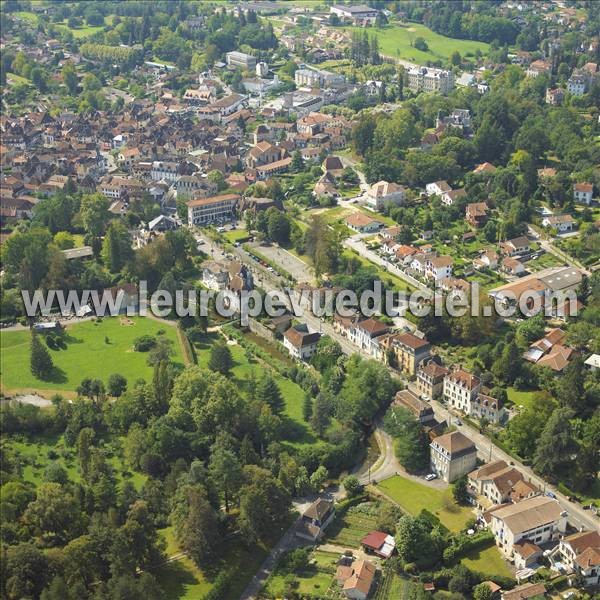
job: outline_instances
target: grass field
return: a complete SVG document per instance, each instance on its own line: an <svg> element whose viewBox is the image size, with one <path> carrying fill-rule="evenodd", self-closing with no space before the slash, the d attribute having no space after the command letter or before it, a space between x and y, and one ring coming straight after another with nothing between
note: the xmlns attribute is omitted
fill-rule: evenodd
<svg viewBox="0 0 600 600"><path fill-rule="evenodd" d="M325 542L346 547L349 549L360 547L361 539L376 528L377 518L371 515L357 512L351 509L340 517L339 515L330 526L327 531Z"/></svg>
<svg viewBox="0 0 600 600"><path fill-rule="evenodd" d="M53 24L59 29L72 32L74 38L78 39L88 37L100 31L103 31L105 26L112 24L112 15L105 17L105 24L98 26L89 26L84 24L80 27L74 28L69 27L65 21ZM30 11L19 11L12 14L34 25L39 24L40 16Z"/></svg>
<svg viewBox="0 0 600 600"><path fill-rule="evenodd" d="M31 440L15 440L11 439L9 443L10 447L17 451L23 463L23 480L30 482L36 486L43 482L44 471L51 462L58 462L66 471L71 482L79 482L81 478L77 465L76 452L74 448L68 448L65 444L62 436L51 435L37 436ZM112 452L111 446L105 446L107 453L107 461L113 468L116 480L120 481L129 480L139 491L146 480L146 476L140 473L129 471L119 456Z"/></svg>
<svg viewBox="0 0 600 600"><path fill-rule="evenodd" d="M496 546L493 544L486 548L471 551L460 561L470 569L488 575L498 575L506 577L513 577L513 574Z"/></svg>
<svg viewBox="0 0 600 600"><path fill-rule="evenodd" d="M454 39L437 34L422 24L414 23L408 23L400 25L390 25L380 29L371 28L369 33L377 36L381 54L422 64L435 60L447 60L455 50L463 56L471 54L473 56L478 48L485 55L490 47L486 43L474 41ZM417 37L423 37L430 49L426 52L416 49L411 45ZM359 27L348 27L344 29L364 31Z"/></svg>
<svg viewBox="0 0 600 600"><path fill-rule="evenodd" d="M531 402L535 392L529 391L521 391L511 387L506 388L508 400L513 403L517 407L521 406L527 407Z"/></svg>
<svg viewBox="0 0 600 600"><path fill-rule="evenodd" d="M0 333L0 347L2 351L0 362L0 369L3 390L12 392L20 390L40 391L74 391L84 377L101 378L105 383L112 373L122 373L131 383L140 378L148 379L152 373L151 367L147 365L147 353L132 351L135 338L145 335L156 335L160 330L164 331L163 335L172 342L175 362L182 363L183 359L176 328L146 317L136 317L124 320L119 317L104 318L100 322L90 320L83 322L67 325L65 335L66 349L49 350L54 364L54 372L49 380L40 380L30 372L30 331L6 331Z"/></svg>
<svg viewBox="0 0 600 600"><path fill-rule="evenodd" d="M413 515L418 515L422 509L426 509L438 517L444 526L455 533L465 528L466 521L474 515L469 508L453 505L450 489L442 490L430 487L400 476L394 476L379 483L376 487L384 493L406 511Z"/></svg>

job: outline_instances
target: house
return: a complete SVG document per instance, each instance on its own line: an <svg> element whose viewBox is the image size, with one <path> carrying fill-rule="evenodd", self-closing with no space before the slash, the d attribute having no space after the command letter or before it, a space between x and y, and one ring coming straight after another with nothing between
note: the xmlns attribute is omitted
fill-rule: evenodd
<svg viewBox="0 0 600 600"><path fill-rule="evenodd" d="M292 157L287 157L280 160L267 164L256 167L256 173L258 178L263 180L273 175L286 171L290 166L292 162Z"/></svg>
<svg viewBox="0 0 600 600"><path fill-rule="evenodd" d="M485 162L478 165L474 168L473 173L477 175L490 175L494 173L497 169L494 165L488 162Z"/></svg>
<svg viewBox="0 0 600 600"><path fill-rule="evenodd" d="M453 408L460 410L466 414L470 414L470 409L471 403L475 398L479 392L481 385L480 379L474 375L462 369L457 369L445 375L443 387L443 397L446 403Z"/></svg>
<svg viewBox="0 0 600 600"><path fill-rule="evenodd" d="M510 590L501 593L501 600L526 600L530 598L542 598L546 596L546 589L543 583L527 583Z"/></svg>
<svg viewBox="0 0 600 600"><path fill-rule="evenodd" d="M468 474L468 481L469 485L475 493L488 499L492 504L497 505L512 502L514 497L518 501L522 500L526 497L530 497L540 493L538 488L532 484L529 484L529 493L523 497L523 490L519 484L525 481L522 473L514 467L510 466L503 460L498 460L482 466Z"/></svg>
<svg viewBox="0 0 600 600"><path fill-rule="evenodd" d="M593 184L585 182L574 184L573 189L573 197L576 202L583 203L588 205L591 203L593 194Z"/></svg>
<svg viewBox="0 0 600 600"><path fill-rule="evenodd" d="M542 356L551 351L554 346L558 344L561 344L566 337L566 332L559 328L554 328L544 335L544 337L532 343L524 355L525 359L533 363L537 363Z"/></svg>
<svg viewBox="0 0 600 600"><path fill-rule="evenodd" d="M355 320L346 333L350 341L362 349L367 351L371 355L376 357L378 350L378 344L375 343L375 338L384 335L389 331L389 327L384 323L374 318Z"/></svg>
<svg viewBox="0 0 600 600"><path fill-rule="evenodd" d="M384 181L380 181L372 185L364 197L366 203L378 211L381 211L387 203L398 205L404 202L406 198L406 191L404 187L397 184Z"/></svg>
<svg viewBox="0 0 600 600"><path fill-rule="evenodd" d="M516 570L531 568L535 566L543 555L543 550L538 545L526 540L514 543L514 552L513 557Z"/></svg>
<svg viewBox="0 0 600 600"><path fill-rule="evenodd" d="M72 260L90 258L94 256L93 248L90 246L82 246L82 247L66 249L61 251L66 260Z"/></svg>
<svg viewBox="0 0 600 600"><path fill-rule="evenodd" d="M321 538L326 528L333 520L335 516L335 509L332 501L320 497L315 500L306 510L296 528L295 534L299 537L314 542Z"/></svg>
<svg viewBox="0 0 600 600"><path fill-rule="evenodd" d="M365 600L369 597L377 571L376 566L372 563L366 560L355 560L350 566L342 565L338 566L336 573L336 579L342 587L342 591L345 597L355 600Z"/></svg>
<svg viewBox="0 0 600 600"><path fill-rule="evenodd" d="M431 346L429 342L426 338L417 336L409 332L395 335L391 340L390 349L394 354L397 368L402 372L411 376L415 375L418 365L430 357Z"/></svg>
<svg viewBox="0 0 600 600"><path fill-rule="evenodd" d="M576 222L571 216L566 214L560 215L554 215L546 216L542 219L541 223L543 227L548 228L552 228L556 229L558 233L562 233L566 232L571 231L576 228Z"/></svg>
<svg viewBox="0 0 600 600"><path fill-rule="evenodd" d="M227 263L212 260L203 262L201 282L208 288L217 291L228 289L234 291L249 290L253 288L253 278L250 269L245 265L238 261L233 261Z"/></svg>
<svg viewBox="0 0 600 600"><path fill-rule="evenodd" d="M563 89L559 88L547 88L545 98L546 103L555 106L561 106L564 101L565 93Z"/></svg>
<svg viewBox="0 0 600 600"><path fill-rule="evenodd" d="M584 578L586 586L598 586L600 583L600 533L597 531L582 531L562 538L559 543L559 552L563 561L568 567L571 570Z"/></svg>
<svg viewBox="0 0 600 600"><path fill-rule="evenodd" d="M393 403L396 406L406 409L423 425L436 419L431 405L417 397L414 393L407 389L405 390L401 390L396 393Z"/></svg>
<svg viewBox="0 0 600 600"><path fill-rule="evenodd" d="M322 164L322 168L323 172L327 172L337 178L341 176L343 172L344 168L340 158L336 156L327 156L324 160Z"/></svg>
<svg viewBox="0 0 600 600"><path fill-rule="evenodd" d="M313 193L315 197L319 199L325 197L336 198L341 195L337 188L336 178L327 170L319 179L314 186Z"/></svg>
<svg viewBox="0 0 600 600"><path fill-rule="evenodd" d="M258 166L265 165L272 163L283 158L285 154L285 150L272 144L267 141L260 141L250 149L246 158L246 164L251 168L257 168Z"/></svg>
<svg viewBox="0 0 600 600"><path fill-rule="evenodd" d="M466 197L466 191L462 188L459 189L446 191L441 196L441 202L447 206L451 206L455 204L459 199Z"/></svg>
<svg viewBox="0 0 600 600"><path fill-rule="evenodd" d="M487 221L488 217L487 212L488 208L486 202L481 202L477 203L469 203L466 208L466 219L469 224L476 228L482 227Z"/></svg>
<svg viewBox="0 0 600 600"><path fill-rule="evenodd" d="M430 400L438 397L442 394L443 388L443 383L445 376L449 373L449 369L439 364L433 360L424 360L418 367L416 373L416 383L418 392Z"/></svg>
<svg viewBox="0 0 600 600"><path fill-rule="evenodd" d="M239 194L226 194L205 198L197 198L187 202L188 214L188 226L196 225L200 226L209 224L215 222L230 220L234 216L237 205L240 198Z"/></svg>
<svg viewBox="0 0 600 600"><path fill-rule="evenodd" d="M394 537L384 532L378 531L372 531L361 540L361 545L367 554L373 554L381 558L386 559L391 556L395 548L395 541Z"/></svg>
<svg viewBox="0 0 600 600"><path fill-rule="evenodd" d="M293 358L304 361L310 358L316 351L318 342L321 336L319 332L310 333L306 325L298 325L289 329L284 333L283 340L283 344Z"/></svg>
<svg viewBox="0 0 600 600"><path fill-rule="evenodd" d="M504 273L515 276L520 276L526 272L524 265L517 259L509 256L502 259L501 265L501 269Z"/></svg>
<svg viewBox="0 0 600 600"><path fill-rule="evenodd" d="M548 368L558 373L563 371L567 366L574 351L573 349L557 343L550 352L540 358L537 362L537 366Z"/></svg>
<svg viewBox="0 0 600 600"><path fill-rule="evenodd" d="M501 400L493 397L488 393L484 393L480 392L476 397L471 400L468 414L473 417L493 423L499 423L503 420L505 413Z"/></svg>
<svg viewBox="0 0 600 600"><path fill-rule="evenodd" d="M438 281L452 276L453 257L446 255L442 255L440 256L432 256L428 257L425 263L425 277Z"/></svg>
<svg viewBox="0 0 600 600"><path fill-rule="evenodd" d="M577 97L585 95L588 85L589 79L587 75L575 69L567 82L567 89L570 94Z"/></svg>
<svg viewBox="0 0 600 600"><path fill-rule="evenodd" d="M567 513L563 511L557 500L544 495L538 495L507 506L502 506L490 513L490 528L495 538L497 546L508 559L514 559L514 544L526 540L538 545L553 541L566 532L567 520Z"/></svg>
<svg viewBox="0 0 600 600"><path fill-rule="evenodd" d="M426 194L429 196L435 195L442 196L443 194L452 190L451 186L445 181L441 180L442 181L438 181L426 184Z"/></svg>
<svg viewBox="0 0 600 600"><path fill-rule="evenodd" d="M527 77L531 77L535 78L542 74L550 73L552 66L550 62L545 60L536 60L531 63L527 69L526 72Z"/></svg>
<svg viewBox="0 0 600 600"><path fill-rule="evenodd" d="M161 214L153 219L148 223L148 230L152 232L160 232L173 231L177 229L180 225L179 221L174 218L170 216Z"/></svg>
<svg viewBox="0 0 600 600"><path fill-rule="evenodd" d="M477 461L477 448L470 439L460 432L455 431L434 438L430 445L431 451L430 463L432 472L436 473L439 477L448 483L452 482L473 470Z"/></svg>
<svg viewBox="0 0 600 600"><path fill-rule="evenodd" d="M592 354L591 356L586 359L584 363L590 370L595 371L599 369L600 369L600 354Z"/></svg>
<svg viewBox="0 0 600 600"><path fill-rule="evenodd" d="M527 237L523 236L519 236L510 240L500 242L500 249L502 253L507 256L511 256L521 255L530 252L530 243Z"/></svg>
<svg viewBox="0 0 600 600"><path fill-rule="evenodd" d="M351 229L359 233L373 233L377 231L382 227L382 223L360 212L355 212L348 216L345 220L346 225Z"/></svg>
<svg viewBox="0 0 600 600"><path fill-rule="evenodd" d="M479 257L473 260L473 267L478 270L486 268L489 269L496 269L498 265L498 255L496 251L492 249L488 249L482 253Z"/></svg>

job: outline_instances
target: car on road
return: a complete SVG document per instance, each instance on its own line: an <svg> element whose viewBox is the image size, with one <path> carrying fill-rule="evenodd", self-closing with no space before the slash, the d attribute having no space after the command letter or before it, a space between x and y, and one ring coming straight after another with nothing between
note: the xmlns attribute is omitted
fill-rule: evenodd
<svg viewBox="0 0 600 600"><path fill-rule="evenodd" d="M463 423L462 422L460 418L455 418L453 421L454 425L458 426L462 426Z"/></svg>
<svg viewBox="0 0 600 600"><path fill-rule="evenodd" d="M551 498L556 499L556 495L552 492L551 491L547 491L545 495Z"/></svg>
<svg viewBox="0 0 600 600"><path fill-rule="evenodd" d="M428 474L423 478L427 481L431 481L435 479L437 479L437 474L433 473L429 473L431 474Z"/></svg>
<svg viewBox="0 0 600 600"><path fill-rule="evenodd" d="M199 238L198 240L197 238L197 245L200 246L205 244L205 241L203 239Z"/></svg>
<svg viewBox="0 0 600 600"><path fill-rule="evenodd" d="M235 241L237 242L234 242L233 246L235 247L239 247L240 246L240 242L239 241Z"/></svg>

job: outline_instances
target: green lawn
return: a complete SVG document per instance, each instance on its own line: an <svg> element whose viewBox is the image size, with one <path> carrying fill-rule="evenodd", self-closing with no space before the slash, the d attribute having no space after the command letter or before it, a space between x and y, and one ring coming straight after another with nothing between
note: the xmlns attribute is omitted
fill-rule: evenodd
<svg viewBox="0 0 600 600"><path fill-rule="evenodd" d="M249 236L248 232L244 229L237 229L235 230L226 231L223 235L230 243L240 242L240 243L248 241Z"/></svg>
<svg viewBox="0 0 600 600"><path fill-rule="evenodd" d="M493 544L488 547L483 549L473 550L467 553L466 557L462 558L461 562L470 569L488 575L497 575L507 577L514 577L510 569L507 562L503 559L501 554L496 546Z"/></svg>
<svg viewBox="0 0 600 600"><path fill-rule="evenodd" d="M487 53L489 45L482 42L449 38L438 34L421 24L415 23L388 25L382 29L372 28L368 32L377 36L381 53L385 55L415 62L421 64L425 64L429 61L436 60L447 60L456 49L463 56L475 53L478 48L483 54ZM411 45L417 37L422 37L427 43L430 51L424 52L415 48ZM347 27L346 29L364 31L359 27Z"/></svg>
<svg viewBox="0 0 600 600"><path fill-rule="evenodd" d="M507 391L508 400L518 407L522 405L526 408L531 403L532 399L536 392L530 391L523 391L517 390L513 387L509 387L505 390Z"/></svg>
<svg viewBox="0 0 600 600"><path fill-rule="evenodd" d="M112 373L122 373L131 383L140 378L150 379L152 372L151 367L147 365L147 353L133 351L133 343L136 338L143 335L157 335L161 329L164 336L172 342L175 362L183 363L183 359L176 328L147 317L134 317L129 320L118 317L103 318L100 322L93 320L67 325L65 335L66 349L49 350L54 364L54 372L49 380L40 380L30 372L30 331L9 331L0 333L2 389L9 391L23 390L46 391L62 390L74 391L84 377L100 378L105 382Z"/></svg>
<svg viewBox="0 0 600 600"><path fill-rule="evenodd" d="M427 486L401 476L394 476L379 483L377 487L406 511L414 515L418 515L422 509L426 509L437 516L445 527L454 532L464 529L466 521L474 515L469 508L464 507L453 504L450 490L441 490ZM450 503L454 505L450 509Z"/></svg>
<svg viewBox="0 0 600 600"><path fill-rule="evenodd" d="M349 549L360 547L361 539L371 531L375 530L377 520L375 516L354 511L351 509L344 514L337 517L327 530L325 542L346 547Z"/></svg>

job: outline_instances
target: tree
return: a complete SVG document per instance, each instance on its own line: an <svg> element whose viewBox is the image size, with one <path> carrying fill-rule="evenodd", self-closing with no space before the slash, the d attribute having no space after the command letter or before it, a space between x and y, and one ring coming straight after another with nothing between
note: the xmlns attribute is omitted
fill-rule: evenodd
<svg viewBox="0 0 600 600"><path fill-rule="evenodd" d="M175 354L172 345L172 341L164 336L158 336L155 345L149 350L147 361L148 365L153 367L161 362L169 362L171 357Z"/></svg>
<svg viewBox="0 0 600 600"><path fill-rule="evenodd" d="M453 497L456 503L461 504L466 504L469 497L466 477L463 476L454 483L452 487Z"/></svg>
<svg viewBox="0 0 600 600"><path fill-rule="evenodd" d="M322 436L329 426L333 409L331 396L326 390L322 390L316 397L312 414L310 421L311 426L318 435Z"/></svg>
<svg viewBox="0 0 600 600"><path fill-rule="evenodd" d="M299 150L296 150L292 156L292 161L290 167L293 172L298 173L304 170L304 161L301 154Z"/></svg>
<svg viewBox="0 0 600 600"><path fill-rule="evenodd" d="M114 221L108 226L105 237L103 242L101 255L105 266L110 272L115 273L119 272L127 262L133 257L133 253L130 236L124 224L119 221Z"/></svg>
<svg viewBox="0 0 600 600"><path fill-rule="evenodd" d="M562 477L568 477L574 465L574 456L577 452L578 446L575 440L570 420L573 416L573 411L569 408L557 408L546 423L539 438L533 461L533 468L541 475L555 480Z"/></svg>
<svg viewBox="0 0 600 600"><path fill-rule="evenodd" d="M404 515L398 522L396 529L396 548L401 559L405 562L422 562L427 561L433 564L439 559L440 551L432 539L429 523L423 518Z"/></svg>
<svg viewBox="0 0 600 600"><path fill-rule="evenodd" d="M209 471L211 479L216 488L223 494L226 512L228 512L230 504L231 498L237 494L242 478L241 476L242 472L241 464L233 451L220 444L214 444L210 460Z"/></svg>
<svg viewBox="0 0 600 600"><path fill-rule="evenodd" d="M311 396L307 391L304 396L303 403L303 421L309 422L313 412L313 401Z"/></svg>
<svg viewBox="0 0 600 600"><path fill-rule="evenodd" d="M414 472L419 471L427 467L429 463L429 441L422 425L408 410L402 407L392 407L388 412L385 418L385 426L387 431L394 436L394 442L396 454L401 464L410 472Z"/></svg>
<svg viewBox="0 0 600 600"><path fill-rule="evenodd" d="M222 342L219 342L212 345L208 366L212 370L227 376L233 366L233 359L230 350L226 344Z"/></svg>
<svg viewBox="0 0 600 600"><path fill-rule="evenodd" d="M30 543L21 543L17 545L6 548L6 562L3 569L2 586L10 600L25 598L35 598L39 596L46 584L48 573L48 560L43 552Z"/></svg>
<svg viewBox="0 0 600 600"><path fill-rule="evenodd" d="M479 584L473 588L473 600L492 600L493 594L491 589L488 583L484 582Z"/></svg>
<svg viewBox="0 0 600 600"><path fill-rule="evenodd" d="M84 480L88 479L90 473L90 469L92 454L92 444L95 434L93 428L85 427L81 429L77 438L77 450L80 469Z"/></svg>
<svg viewBox="0 0 600 600"><path fill-rule="evenodd" d="M328 471L322 464L310 475L310 484L315 492L319 492L329 476Z"/></svg>
<svg viewBox="0 0 600 600"><path fill-rule="evenodd" d="M450 63L454 66L460 66L462 62L462 58L460 54L456 49L451 55L450 58Z"/></svg>
<svg viewBox="0 0 600 600"><path fill-rule="evenodd" d="M200 485L190 485L186 484L179 486L173 502L173 509L171 517L175 530L175 534L181 549L189 555L198 566L209 564L214 560L219 539L217 514L208 501L205 489Z"/></svg>
<svg viewBox="0 0 600 600"><path fill-rule="evenodd" d="M127 387L127 380L124 376L117 373L114 373L109 376L107 388L109 395L115 397L119 397L123 394Z"/></svg>
<svg viewBox="0 0 600 600"><path fill-rule="evenodd" d="M109 202L102 194L98 194L85 195L82 197L80 211L81 220L85 230L93 237L100 237L104 232L110 216L109 210Z"/></svg>
<svg viewBox="0 0 600 600"><path fill-rule="evenodd" d="M279 415L283 412L285 405L281 392L277 383L268 372L258 381L255 392L255 398L269 406L274 414Z"/></svg>
<svg viewBox="0 0 600 600"><path fill-rule="evenodd" d="M517 345L513 340L505 346L500 357L492 364L492 372L495 377L508 384L512 384L519 376L521 371L522 360L521 353Z"/></svg>
<svg viewBox="0 0 600 600"><path fill-rule="evenodd" d="M32 374L39 379L48 379L53 369L53 362L48 350L42 343L39 337L36 333L32 332L31 335L30 358L30 369Z"/></svg>
<svg viewBox="0 0 600 600"><path fill-rule="evenodd" d="M413 46L417 49L426 53L429 49L428 45L424 38L420 37L416 37L413 43Z"/></svg>
<svg viewBox="0 0 600 600"><path fill-rule="evenodd" d="M76 71L72 63L67 62L62 69L62 75L63 81L68 90L70 95L74 96L77 94L78 84L78 79Z"/></svg>
<svg viewBox="0 0 600 600"><path fill-rule="evenodd" d="M345 477L342 483L346 492L348 497L351 498L357 495L361 491L362 487L357 477L352 475L348 475L350 476Z"/></svg>
<svg viewBox="0 0 600 600"><path fill-rule="evenodd" d="M583 359L580 355L576 355L568 364L564 372L557 385L556 396L561 405L572 410L577 414L581 414L586 404L586 398L584 386L585 376Z"/></svg>

